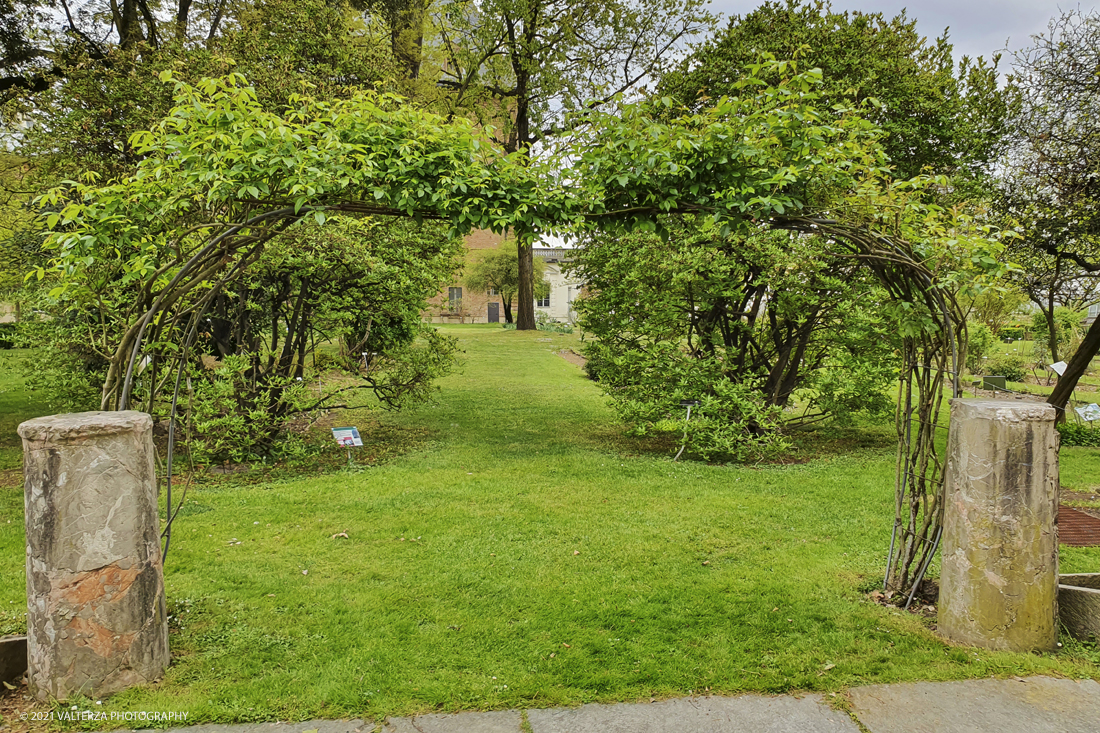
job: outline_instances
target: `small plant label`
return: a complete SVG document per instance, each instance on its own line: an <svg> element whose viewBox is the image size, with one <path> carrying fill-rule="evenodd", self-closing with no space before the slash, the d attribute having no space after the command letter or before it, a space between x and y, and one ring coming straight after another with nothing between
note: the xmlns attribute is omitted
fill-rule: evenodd
<svg viewBox="0 0 1100 733"><path fill-rule="evenodd" d="M361 447L363 444L359 431L356 427L339 427L337 428L332 428L333 437L339 445L346 447Z"/></svg>
<svg viewBox="0 0 1100 733"><path fill-rule="evenodd" d="M1100 420L1100 405L1093 403L1086 406L1074 408L1075 410L1082 419L1089 422Z"/></svg>

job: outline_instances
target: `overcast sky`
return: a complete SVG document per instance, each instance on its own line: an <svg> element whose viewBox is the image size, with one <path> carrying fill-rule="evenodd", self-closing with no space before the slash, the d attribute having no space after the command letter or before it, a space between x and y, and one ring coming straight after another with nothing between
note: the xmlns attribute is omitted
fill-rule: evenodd
<svg viewBox="0 0 1100 733"><path fill-rule="evenodd" d="M1052 0L918 0L906 3L887 0L834 0L832 4L835 11L854 10L871 13L880 12L888 18L898 15L902 9L907 9L907 16L917 20L917 30L931 40L939 36L945 28L949 28L949 40L953 43L956 60L963 55L990 57L994 52L1003 49L1018 50L1030 44L1030 36L1046 31L1048 20L1062 11L1077 8L1089 12L1098 6L1097 2L1056 2ZM711 0L711 10L726 16L747 14L762 3L758 0ZM1007 67L1009 58L1002 60L1002 69Z"/></svg>

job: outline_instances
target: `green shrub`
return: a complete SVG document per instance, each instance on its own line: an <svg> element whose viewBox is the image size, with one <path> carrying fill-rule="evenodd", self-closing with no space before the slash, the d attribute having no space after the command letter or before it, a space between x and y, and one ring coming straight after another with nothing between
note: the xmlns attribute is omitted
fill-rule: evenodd
<svg viewBox="0 0 1100 733"><path fill-rule="evenodd" d="M1002 339L1010 338L1015 340L1022 339L1026 333L1023 325L1012 325L1008 326L1002 327L998 335Z"/></svg>
<svg viewBox="0 0 1100 733"><path fill-rule="evenodd" d="M4 338L14 341L17 347L38 348L38 359L23 361L23 367L27 388L37 393L36 398L55 412L77 412L100 409L101 389L108 365L106 359L82 337L88 327L70 315L49 320L26 320L14 325L18 328L6 331Z"/></svg>
<svg viewBox="0 0 1100 733"><path fill-rule="evenodd" d="M610 355L606 350L602 348L599 342L591 342L581 351L586 360L584 368L587 377L592 381L599 382L603 371L607 368Z"/></svg>
<svg viewBox="0 0 1100 733"><path fill-rule="evenodd" d="M1059 359L1066 358L1075 351L1081 340L1082 335L1081 322L1086 314L1071 309L1059 306L1054 309L1054 325ZM1043 312L1038 312L1033 315L1032 324L1032 332L1034 336L1034 353L1041 363L1049 363L1054 360L1050 352L1049 335L1049 327Z"/></svg>
<svg viewBox="0 0 1100 733"><path fill-rule="evenodd" d="M313 371L321 373L337 368L349 368L348 362L352 359L350 355L344 357L323 351L314 351L313 356Z"/></svg>
<svg viewBox="0 0 1100 733"><path fill-rule="evenodd" d="M212 374L196 375L191 416L195 430L189 441L190 454L200 463L230 461L237 463L258 458L269 453L273 436L277 434L285 419L266 408L262 395L257 394L251 385L248 357L243 355L228 355ZM300 384L285 379L271 385L272 391L285 390L283 399L301 395L303 389Z"/></svg>
<svg viewBox="0 0 1100 733"><path fill-rule="evenodd" d="M791 446L780 430L781 408L767 404L756 384L731 381L726 375L723 362L716 358L701 358L684 352L675 344L666 342L652 345L648 351L623 351L617 354L603 342L597 351L606 359L599 372L601 385L614 398L612 406L628 427L628 434L639 436L686 432L685 446L689 452L706 460L717 458L739 462L771 458L780 455ZM690 424L682 422L687 414L680 401L685 399L696 399L701 403L693 409Z"/></svg>
<svg viewBox="0 0 1100 733"><path fill-rule="evenodd" d="M569 324L543 319L539 319L536 325L536 329L540 331L568 334L573 333L573 327ZM501 323L502 328L506 330L515 330L517 326L513 323Z"/></svg>
<svg viewBox="0 0 1100 733"><path fill-rule="evenodd" d="M1086 424L1065 422L1056 426L1058 431L1061 435L1061 445L1068 446L1100 447L1100 427L1096 427Z"/></svg>
<svg viewBox="0 0 1100 733"><path fill-rule="evenodd" d="M562 323L552 319L545 312L540 312L536 314L536 329L542 331L569 334L573 332L572 326L566 323Z"/></svg>
<svg viewBox="0 0 1100 733"><path fill-rule="evenodd" d="M1025 361L1019 357L1009 356L1003 356L986 361L982 371L984 376L1004 376L1008 381L1017 382L1022 382L1026 377L1028 373Z"/></svg>
<svg viewBox="0 0 1100 733"><path fill-rule="evenodd" d="M985 323L969 323L967 326L968 340L966 356L966 367L970 372L975 374L981 371L983 359L995 341L995 337L992 330Z"/></svg>

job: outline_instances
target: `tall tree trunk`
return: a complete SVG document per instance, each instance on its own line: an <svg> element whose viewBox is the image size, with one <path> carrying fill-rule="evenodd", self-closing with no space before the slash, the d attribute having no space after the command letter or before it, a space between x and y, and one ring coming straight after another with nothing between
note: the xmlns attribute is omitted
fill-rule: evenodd
<svg viewBox="0 0 1100 733"><path fill-rule="evenodd" d="M424 34L425 10L424 3L419 0L412 0L390 14L389 22L391 31L391 46L394 57L402 66L407 78L411 80L418 79L421 65Z"/></svg>
<svg viewBox="0 0 1100 733"><path fill-rule="evenodd" d="M176 18L176 27L175 31L177 40L182 44L186 39L188 25L189 11L192 4L192 0L178 0Z"/></svg>
<svg viewBox="0 0 1100 733"><path fill-rule="evenodd" d="M518 272L519 280L517 296L517 330L536 330L534 297L533 237L527 231L516 231L518 242ZM516 150L520 150L529 161L531 153L531 130L529 100L530 71L527 67L517 62L516 56L513 54L513 68L516 74L515 121ZM528 49L534 40L534 34L538 26L533 18L528 18L524 28Z"/></svg>
<svg viewBox="0 0 1100 733"><path fill-rule="evenodd" d="M1100 350L1100 316L1091 325L1079 346L1071 358L1064 372L1059 378L1057 384L1046 402L1057 409L1057 422L1064 422L1066 406L1080 378L1084 374L1092 360Z"/></svg>
<svg viewBox="0 0 1100 733"><path fill-rule="evenodd" d="M220 0L216 11L211 21L209 31L207 37L207 47L210 48L215 37L216 36L223 18L226 2L226 0Z"/></svg>
<svg viewBox="0 0 1100 733"><path fill-rule="evenodd" d="M534 312L533 263L533 248L529 237L522 236L518 245L518 274L519 280L517 293L518 309L516 320L516 330L536 330L536 324Z"/></svg>
<svg viewBox="0 0 1100 733"><path fill-rule="evenodd" d="M502 297L502 304L504 311L505 319L505 323L510 324L514 323L512 311L512 302L510 298L505 301Z"/></svg>
<svg viewBox="0 0 1100 733"><path fill-rule="evenodd" d="M143 40L139 19L140 14L137 0L122 0L120 24L118 29L121 48L126 49L131 49Z"/></svg>

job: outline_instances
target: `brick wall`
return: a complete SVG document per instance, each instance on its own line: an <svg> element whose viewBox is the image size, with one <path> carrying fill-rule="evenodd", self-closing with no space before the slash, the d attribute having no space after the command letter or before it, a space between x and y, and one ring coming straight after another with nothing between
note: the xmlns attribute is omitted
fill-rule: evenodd
<svg viewBox="0 0 1100 733"><path fill-rule="evenodd" d="M438 294L429 299L429 309L422 314L424 319L434 323L488 323L488 304L494 302L500 304L500 298L483 292L470 292L461 281L459 276L443 287ZM476 250L497 249L505 237L487 230L476 230L465 238L466 250ZM449 288L462 288L461 311L451 311L449 307ZM504 310L501 304L498 309L500 322L504 323Z"/></svg>

